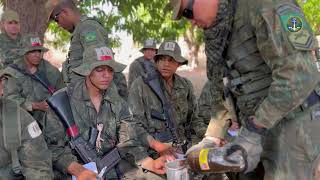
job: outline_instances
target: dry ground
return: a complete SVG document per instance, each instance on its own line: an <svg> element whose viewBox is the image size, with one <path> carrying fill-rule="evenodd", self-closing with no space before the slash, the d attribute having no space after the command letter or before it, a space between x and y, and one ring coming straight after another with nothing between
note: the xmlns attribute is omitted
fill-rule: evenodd
<svg viewBox="0 0 320 180"><path fill-rule="evenodd" d="M186 70L184 71L178 71L177 74L188 79L192 82L194 88L195 94L198 98L204 85L207 80L206 71L207 70L203 67L198 67L191 71Z"/></svg>

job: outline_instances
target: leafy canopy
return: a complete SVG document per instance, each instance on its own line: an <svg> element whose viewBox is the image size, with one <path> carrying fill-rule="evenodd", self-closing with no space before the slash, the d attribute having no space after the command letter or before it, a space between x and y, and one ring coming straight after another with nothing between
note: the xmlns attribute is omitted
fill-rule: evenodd
<svg viewBox="0 0 320 180"><path fill-rule="evenodd" d="M132 35L134 42L141 44L148 38L153 38L159 41L166 39L176 40L185 33L191 25L186 20L176 21L171 20L171 13L166 6L169 0L93 0L84 0L80 2L79 6L83 14L89 14L97 17L106 29L110 36L111 44L112 47L116 47L120 46L119 38L115 32L126 32ZM50 43L57 47L62 45L68 43L70 34L57 27L57 23L51 23L49 26L49 31L55 35L55 40ZM202 34L198 29L196 33L195 43L202 43Z"/></svg>

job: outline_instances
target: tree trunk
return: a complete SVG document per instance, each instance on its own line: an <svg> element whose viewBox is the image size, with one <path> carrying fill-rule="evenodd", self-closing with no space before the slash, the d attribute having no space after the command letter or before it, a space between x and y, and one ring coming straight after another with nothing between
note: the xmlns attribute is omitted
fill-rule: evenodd
<svg viewBox="0 0 320 180"><path fill-rule="evenodd" d="M193 68L197 67L199 65L198 52L199 54L200 44L196 42L196 34L195 27L191 27L193 28L189 28L183 36L184 36L184 39L187 44L189 51L189 66Z"/></svg>
<svg viewBox="0 0 320 180"><path fill-rule="evenodd" d="M45 7L47 0L6 0L3 5L7 8L14 10L19 14L22 34L29 33L35 34L39 36L43 41L44 35L44 34L48 26L47 18L48 16Z"/></svg>

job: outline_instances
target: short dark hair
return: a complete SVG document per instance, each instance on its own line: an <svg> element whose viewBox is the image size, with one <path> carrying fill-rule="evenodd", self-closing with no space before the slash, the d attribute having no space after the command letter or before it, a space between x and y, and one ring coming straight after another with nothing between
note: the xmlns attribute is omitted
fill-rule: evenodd
<svg viewBox="0 0 320 180"><path fill-rule="evenodd" d="M75 12L80 12L75 3L71 0L61 0L61 2L56 5L56 8L55 6L52 14L52 16L53 16L59 12L61 12L62 9L65 8L69 9Z"/></svg>
<svg viewBox="0 0 320 180"><path fill-rule="evenodd" d="M79 10L76 5L72 0L64 0L58 5L62 8L68 8L74 11L79 11Z"/></svg>

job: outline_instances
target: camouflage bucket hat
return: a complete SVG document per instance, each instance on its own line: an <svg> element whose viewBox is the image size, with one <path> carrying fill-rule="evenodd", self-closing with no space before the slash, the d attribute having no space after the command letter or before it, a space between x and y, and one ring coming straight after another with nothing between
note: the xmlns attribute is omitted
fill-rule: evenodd
<svg viewBox="0 0 320 180"><path fill-rule="evenodd" d="M31 51L38 50L40 50L42 52L47 52L48 50L47 48L43 47L42 43L39 37L35 35L29 34L24 36L23 35L21 42L22 40L22 49L21 49L19 54L21 55L25 55L27 53Z"/></svg>
<svg viewBox="0 0 320 180"><path fill-rule="evenodd" d="M1 17L1 20L2 22L7 21L13 21L20 22L19 16L17 12L9 9L6 9L3 13Z"/></svg>
<svg viewBox="0 0 320 180"><path fill-rule="evenodd" d="M157 62L157 58L159 58L159 56L166 55L170 56L177 62L184 65L184 64L188 64L188 60L183 57L182 57L181 53L181 49L179 45L176 42L172 41L164 41L160 46L157 53L154 58Z"/></svg>
<svg viewBox="0 0 320 180"><path fill-rule="evenodd" d="M144 53L142 52L146 49L153 49L157 50L156 43L157 42L153 39L149 39L145 41L144 44L143 48L140 49L140 52Z"/></svg>
<svg viewBox="0 0 320 180"><path fill-rule="evenodd" d="M95 46L91 46L87 49L85 50L83 60L84 63L76 68L72 69L73 72L82 76L88 76L96 67L106 65L112 68L114 72L121 72L125 69L126 65L119 63L114 60L113 51L108 47L104 45L97 45Z"/></svg>
<svg viewBox="0 0 320 180"><path fill-rule="evenodd" d="M0 66L0 79L4 76L6 75L9 76L16 78L15 74L10 70L11 68L10 67L4 68L2 64Z"/></svg>

